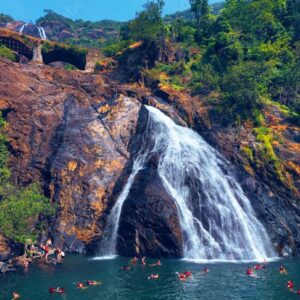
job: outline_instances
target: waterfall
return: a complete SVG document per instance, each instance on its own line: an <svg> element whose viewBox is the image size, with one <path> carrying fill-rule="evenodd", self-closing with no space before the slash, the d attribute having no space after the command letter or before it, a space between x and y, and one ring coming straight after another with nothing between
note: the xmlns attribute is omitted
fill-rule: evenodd
<svg viewBox="0 0 300 300"><path fill-rule="evenodd" d="M22 24L22 25L19 30L19 33L22 34L24 29L28 24L29 23L26 23Z"/></svg>
<svg viewBox="0 0 300 300"><path fill-rule="evenodd" d="M249 200L238 183L230 173L230 164L200 136L191 129L176 125L170 118L154 107L145 106L149 113L148 123L144 136L145 141L136 156L131 173L124 188L111 211L101 246L101 255L109 255L116 254L116 246L120 217L123 205L129 193L135 177L154 153L159 153L158 173L166 189L176 205L183 236L184 257L188 259L211 260L262 260L275 256L272 245L265 229L256 217L253 209Z"/></svg>
<svg viewBox="0 0 300 300"><path fill-rule="evenodd" d="M37 26L39 33L40 36L42 40L47 40L47 37L45 31L43 27Z"/></svg>
<svg viewBox="0 0 300 300"><path fill-rule="evenodd" d="M26 23L22 24L22 25L19 30L19 33L22 34L26 26L31 25L31 26L35 26L37 28L38 32L39 35L42 40L47 40L46 32L45 32L44 28L34 24L30 23Z"/></svg>

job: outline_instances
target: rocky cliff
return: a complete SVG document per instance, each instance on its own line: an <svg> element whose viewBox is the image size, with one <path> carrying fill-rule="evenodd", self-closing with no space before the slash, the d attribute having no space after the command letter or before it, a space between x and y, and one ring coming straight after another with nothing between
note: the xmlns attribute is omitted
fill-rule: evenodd
<svg viewBox="0 0 300 300"><path fill-rule="evenodd" d="M154 105L169 115L177 122L192 127L200 133L228 159L235 164L234 172L251 200L258 217L265 225L277 249L280 254L296 254L300 248L299 164L299 129L286 124L282 131L285 143L280 143L276 149L281 157L286 160L294 187L293 190L273 176L272 170L264 169L257 169L246 160L242 150L245 143L254 149L260 145L255 144L251 126L235 128L224 128L217 122L208 106L197 98L162 87L155 87L152 91L133 85L120 84L107 79L104 75L95 75L45 66L16 64L5 60L0 60L0 108L8 122L7 134L9 139L10 165L14 182L20 185L26 185L34 181L40 181L46 194L52 202L58 204L57 214L49 222L49 233L54 239L56 245L62 246L65 250L80 252L95 252L101 239L107 216L129 175L132 167L132 158L139 147L148 115L143 108L143 103ZM155 156L136 178L122 212L118 243L119 254L131 255L137 252L153 256L181 257L182 253L182 238L176 208L165 190L161 181L157 176L156 159ZM274 108L270 111L270 126L281 126L280 115ZM5 241L1 238L0 247L4 249ZM277 114L276 124L271 115Z"/></svg>

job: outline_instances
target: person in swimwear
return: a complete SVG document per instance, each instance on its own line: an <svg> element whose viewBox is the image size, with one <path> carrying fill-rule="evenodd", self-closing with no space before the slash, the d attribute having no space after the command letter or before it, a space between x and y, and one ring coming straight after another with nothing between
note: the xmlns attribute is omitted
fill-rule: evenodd
<svg viewBox="0 0 300 300"><path fill-rule="evenodd" d="M131 259L130 260L130 264L132 265L136 265L138 263L138 259L139 258L135 257Z"/></svg>
<svg viewBox="0 0 300 300"><path fill-rule="evenodd" d="M294 287L294 282L290 280L290 281L287 282L287 286L289 289L293 289Z"/></svg>
<svg viewBox="0 0 300 300"><path fill-rule="evenodd" d="M186 278L191 277L192 274L191 271L187 271L182 274L184 274Z"/></svg>
<svg viewBox="0 0 300 300"><path fill-rule="evenodd" d="M250 267L248 267L246 274L249 276L256 278L257 277L252 268Z"/></svg>
<svg viewBox="0 0 300 300"><path fill-rule="evenodd" d="M209 269L208 268L204 268L203 271L204 273L208 273L209 271Z"/></svg>
<svg viewBox="0 0 300 300"><path fill-rule="evenodd" d="M178 277L181 281L185 281L186 279L186 275L183 273L178 273Z"/></svg>
<svg viewBox="0 0 300 300"><path fill-rule="evenodd" d="M159 274L151 274L148 278L148 280L154 280L159 278Z"/></svg>
<svg viewBox="0 0 300 300"><path fill-rule="evenodd" d="M161 266L162 265L160 260L159 259L156 263L152 264L150 264L150 267Z"/></svg>
<svg viewBox="0 0 300 300"><path fill-rule="evenodd" d="M98 282L94 280L88 280L86 283L86 285L90 286L94 286L102 284L100 283L102 282Z"/></svg>
<svg viewBox="0 0 300 300"><path fill-rule="evenodd" d="M287 274L287 270L286 269L282 264L279 269L280 274Z"/></svg>
<svg viewBox="0 0 300 300"><path fill-rule="evenodd" d="M147 265L146 264L146 257L143 257L141 261L143 266Z"/></svg>
<svg viewBox="0 0 300 300"><path fill-rule="evenodd" d="M56 293L62 294L66 292L65 291L64 288L60 287L57 287L56 289Z"/></svg>
<svg viewBox="0 0 300 300"><path fill-rule="evenodd" d="M264 265L255 265L254 268L254 270L262 270L264 267Z"/></svg>
<svg viewBox="0 0 300 300"><path fill-rule="evenodd" d="M82 282L78 282L77 284L76 282L76 288L80 289L84 289L87 288Z"/></svg>
<svg viewBox="0 0 300 300"><path fill-rule="evenodd" d="M12 300L20 299L21 295L20 297L20 294L15 291L12 293L12 298L13 296Z"/></svg>

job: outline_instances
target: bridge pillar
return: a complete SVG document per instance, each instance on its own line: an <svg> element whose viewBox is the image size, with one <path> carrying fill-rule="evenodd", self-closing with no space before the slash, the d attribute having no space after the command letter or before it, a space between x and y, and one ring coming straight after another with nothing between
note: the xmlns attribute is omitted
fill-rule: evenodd
<svg viewBox="0 0 300 300"><path fill-rule="evenodd" d="M96 63L101 59L101 55L99 50L97 49L89 49L86 58L86 63L85 72L89 73L93 73L95 71Z"/></svg>
<svg viewBox="0 0 300 300"><path fill-rule="evenodd" d="M32 61L36 63L40 63L43 64L42 49L42 45L43 44L39 43L38 44L34 46L33 51L33 57Z"/></svg>

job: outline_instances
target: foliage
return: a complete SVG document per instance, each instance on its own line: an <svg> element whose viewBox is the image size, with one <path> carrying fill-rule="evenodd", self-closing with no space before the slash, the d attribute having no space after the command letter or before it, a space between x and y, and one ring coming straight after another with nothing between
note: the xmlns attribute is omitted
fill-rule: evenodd
<svg viewBox="0 0 300 300"><path fill-rule="evenodd" d="M16 61L16 55L8 48L2 45L0 45L0 57L3 57L9 59L13 61Z"/></svg>
<svg viewBox="0 0 300 300"><path fill-rule="evenodd" d="M207 26L208 25L207 18L209 11L208 0L190 0L191 10L194 14L196 19L196 31L197 33L196 38L199 42L203 37L204 33Z"/></svg>
<svg viewBox="0 0 300 300"><path fill-rule="evenodd" d="M24 188L13 185L10 181L10 172L7 166L8 157L7 142L4 132L5 128L7 125L1 114L0 117L0 230L5 236L18 242L25 243L27 239L36 240L39 231L36 225L40 224L39 217L41 215L48 216L54 213L54 208L49 201L41 192L37 184L33 184Z"/></svg>
<svg viewBox="0 0 300 300"><path fill-rule="evenodd" d="M54 213L54 209L50 204L49 199L42 195L37 185L33 184L25 188L20 188L16 190L15 186L8 184L5 187L6 189L4 194L2 195L3 199L0 203L0 224L1 232L7 237L24 244L28 239L35 240L37 239L38 230L36 227L38 221L38 217L42 214L46 216Z"/></svg>
<svg viewBox="0 0 300 300"><path fill-rule="evenodd" d="M162 17L162 10L164 6L164 0L158 0L152 1L147 2L144 6L144 10L138 13L135 19L129 22L126 26L122 28L122 39L130 39L135 41L142 40L154 40L163 36L164 36L164 25Z"/></svg>
<svg viewBox="0 0 300 300"><path fill-rule="evenodd" d="M51 10L47 9L44 11L45 15L37 20L37 24L46 28L47 30L47 35L50 40L62 42L78 46L90 47L95 48L102 47L117 41L119 40L119 32L120 28L124 23L110 20L104 20L96 22L87 21L79 20L74 20L65 17L56 13ZM63 30L65 34L61 34Z"/></svg>
<svg viewBox="0 0 300 300"><path fill-rule="evenodd" d="M11 16L1 13L0 14L0 24L4 24L14 21L14 20Z"/></svg>

